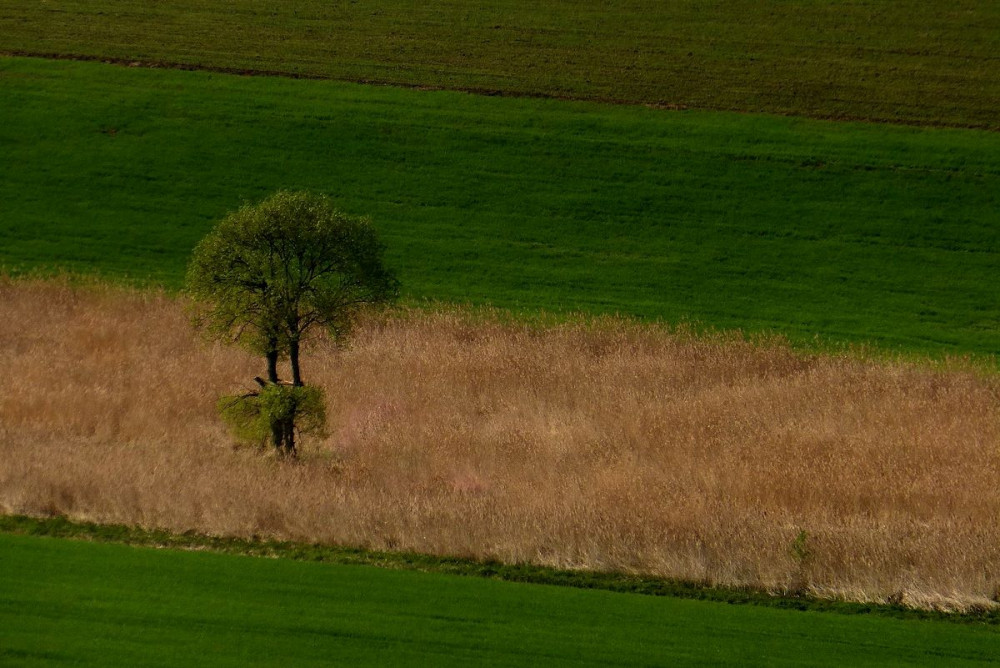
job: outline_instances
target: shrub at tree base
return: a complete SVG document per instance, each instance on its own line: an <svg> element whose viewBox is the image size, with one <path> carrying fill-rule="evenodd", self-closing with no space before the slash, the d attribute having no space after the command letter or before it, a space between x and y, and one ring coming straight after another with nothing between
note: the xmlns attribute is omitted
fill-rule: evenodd
<svg viewBox="0 0 1000 668"><path fill-rule="evenodd" d="M268 384L257 393L222 396L216 404L220 414L238 440L244 443L263 447L276 429L281 429L283 434L290 425L301 434L325 437L326 415L325 392L318 386L292 386Z"/></svg>

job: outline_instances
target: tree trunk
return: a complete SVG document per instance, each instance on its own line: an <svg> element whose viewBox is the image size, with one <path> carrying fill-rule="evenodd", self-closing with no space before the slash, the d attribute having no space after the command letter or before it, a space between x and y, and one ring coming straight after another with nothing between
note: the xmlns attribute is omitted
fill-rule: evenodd
<svg viewBox="0 0 1000 668"><path fill-rule="evenodd" d="M285 431L283 422L279 420L272 420L271 425L271 436L273 444L276 449L280 453L284 447Z"/></svg>
<svg viewBox="0 0 1000 668"><path fill-rule="evenodd" d="M279 378L277 368L279 353L277 349L277 341L272 339L270 342L270 349L266 354L268 379L270 383L275 384L279 383ZM272 444L280 453L285 445L285 426L281 420L272 420L270 424Z"/></svg>
<svg viewBox="0 0 1000 668"><path fill-rule="evenodd" d="M299 341L296 337L289 341L289 352L292 374L292 380L293 386L299 387L303 386L301 375L299 360Z"/></svg>
<svg viewBox="0 0 1000 668"><path fill-rule="evenodd" d="M284 425L284 445L286 454L293 457L297 454L296 449L294 430L294 418L289 418Z"/></svg>
<svg viewBox="0 0 1000 668"><path fill-rule="evenodd" d="M299 339L294 335L289 341L289 357L292 375L292 383L293 387L303 387L303 383L301 375L299 356ZM285 451L288 456L296 457L296 451L295 436L294 432L297 409L288 419L285 426L284 443Z"/></svg>
<svg viewBox="0 0 1000 668"><path fill-rule="evenodd" d="M274 347L267 352L266 356L268 368L268 380L272 383L276 384L279 380L277 369L277 363L279 354L275 343Z"/></svg>

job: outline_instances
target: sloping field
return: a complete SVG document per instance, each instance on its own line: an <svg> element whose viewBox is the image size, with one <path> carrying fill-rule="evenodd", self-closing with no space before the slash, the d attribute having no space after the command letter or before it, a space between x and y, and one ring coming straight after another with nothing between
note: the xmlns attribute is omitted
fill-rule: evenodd
<svg viewBox="0 0 1000 668"><path fill-rule="evenodd" d="M4 59L0 61L1 233L0 264L14 269L54 266L178 285L192 246L224 212L281 188L311 188L335 196L349 212L374 216L409 297L492 303L506 308L623 313L730 328L774 329L800 339L864 340L914 350L995 353L1000 308L996 295L1000 217L1000 133L822 122L740 114L664 112L581 103L503 99L345 84L119 68L97 64Z"/></svg>
<svg viewBox="0 0 1000 668"><path fill-rule="evenodd" d="M330 437L307 445L299 463L282 463L247 449L234 451L214 409L215 398L247 386L264 364L235 351L199 345L175 300L111 290L77 291L58 285L13 283L0 285L0 343L7 352L6 373L18 382L0 384L0 512L49 515L240 536L264 536L589 569L636 571L706 583L930 606L995 605L1000 557L1000 397L997 377L796 354L779 345L730 337L708 340L626 322L570 323L547 329L498 322L487 314L417 312L366 324L349 351L315 347L304 358L305 380L327 388Z"/></svg>
<svg viewBox="0 0 1000 668"><path fill-rule="evenodd" d="M379 569L140 548L0 534L0 661L17 665L242 666L531 665L758 665L979 665L991 662L1000 650L1000 636L995 628L778 610Z"/></svg>
<svg viewBox="0 0 1000 668"><path fill-rule="evenodd" d="M620 0L616 2L499 0L449 0L334 3L323 0L260 1L174 0L146 3L117 0L4 0L0 14L0 51L57 54L280 72L351 80L691 107L998 128L996 102L1000 95L1000 5L990 0L958 0L944 5L920 0L761 3L755 0Z"/></svg>

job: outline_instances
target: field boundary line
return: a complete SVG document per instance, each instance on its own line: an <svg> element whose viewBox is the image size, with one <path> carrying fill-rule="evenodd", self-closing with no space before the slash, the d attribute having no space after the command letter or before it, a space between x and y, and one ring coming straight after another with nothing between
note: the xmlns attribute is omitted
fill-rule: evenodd
<svg viewBox="0 0 1000 668"><path fill-rule="evenodd" d="M370 550L364 548L278 540L258 537L243 538L211 535L190 531L180 533L134 526L78 521L62 516L36 517L24 515L0 515L0 533L118 544L139 547L197 551L262 558L274 558L344 565L354 565L490 579L515 583L550 585L649 596L659 596L738 605L752 605L779 609L875 616L908 620L930 620L1000 627L1000 608L983 608L960 612L824 598L807 595L787 595L750 588L723 588L704 583L685 581L626 573L561 569L522 563L509 564L498 561L416 553Z"/></svg>
<svg viewBox="0 0 1000 668"><path fill-rule="evenodd" d="M386 80L340 77L291 71L219 66L159 60L150 60L81 54L19 50L0 50L0 58L27 58L43 60L90 62L123 67L214 73L237 76L337 82L371 86L380 86L422 91L456 92L479 96L576 102L628 107L645 107L653 110L745 114L792 118L803 118L821 121L938 129L976 130L990 132L1000 132L1000 126L983 123L952 123L936 120L887 119L869 116L783 113L778 111L759 111L720 107L695 107L667 102L647 102L596 96L574 96L535 92L524 92L482 87L450 87Z"/></svg>

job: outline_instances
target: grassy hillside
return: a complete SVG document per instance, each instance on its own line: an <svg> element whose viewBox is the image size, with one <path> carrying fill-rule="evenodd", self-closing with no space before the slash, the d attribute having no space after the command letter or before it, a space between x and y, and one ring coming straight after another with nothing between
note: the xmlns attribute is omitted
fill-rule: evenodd
<svg viewBox="0 0 1000 668"><path fill-rule="evenodd" d="M400 571L152 549L0 534L0 564L5 574L0 590L0 659L20 665L51 665L72 662L76 665L455 665L638 665L738 663L742 665L897 665L986 664L996 657L1000 640L995 628L779 610L512 583Z"/></svg>
<svg viewBox="0 0 1000 668"><path fill-rule="evenodd" d="M1000 135L981 131L917 129L722 113L673 113L581 103L504 99L334 83L111 67L98 64L0 59L0 138L6 157L0 164L1 263L10 269L55 266L179 285L190 248L224 212L283 186L327 191L353 213L371 214L384 235L408 296L494 303L504 307L623 312L646 317L687 318L720 327L773 328L797 337L869 340L915 350L995 351L1000 305L996 298L1000 212Z"/></svg>
<svg viewBox="0 0 1000 668"><path fill-rule="evenodd" d="M922 0L761 3L755 0L704 1L619 0L613 3L560 0L551 2L439 0L423 3L389 0L372 3L333 3L322 0L293 0L284 2L187 0L132 4L118 0L6 0L0 13L0 51L77 55L292 73L332 78L669 105L998 128L996 101L1000 96L1000 5L989 0L960 0L943 6Z"/></svg>

